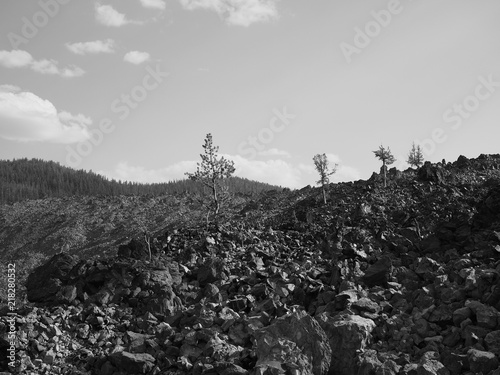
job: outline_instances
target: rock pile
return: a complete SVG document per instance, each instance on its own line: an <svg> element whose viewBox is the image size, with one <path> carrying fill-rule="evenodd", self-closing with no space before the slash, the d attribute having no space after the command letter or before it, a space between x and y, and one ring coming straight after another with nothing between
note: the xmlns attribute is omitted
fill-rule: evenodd
<svg viewBox="0 0 500 375"><path fill-rule="evenodd" d="M141 237L119 246L116 257L82 260L70 254L57 254L30 275L26 286L30 303L18 311L15 318L18 331L17 355L20 361L15 373L25 374L112 375L135 374L254 374L368 375L373 374L500 374L500 190L499 177L500 157L486 155L474 160L460 158L455 164L426 165L416 174L410 171L394 177L385 191L370 181L330 186L330 204L322 206L320 193L313 188L289 194L289 204L260 222L231 223L210 231L181 227L175 234L159 235L152 243L152 260ZM6 344L7 316L0 317L1 346ZM281 199L268 193L261 198L270 204Z"/></svg>

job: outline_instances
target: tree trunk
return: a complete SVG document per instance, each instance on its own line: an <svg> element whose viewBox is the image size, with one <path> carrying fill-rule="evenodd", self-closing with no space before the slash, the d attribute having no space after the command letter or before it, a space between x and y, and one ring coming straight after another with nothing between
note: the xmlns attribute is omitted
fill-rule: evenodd
<svg viewBox="0 0 500 375"><path fill-rule="evenodd" d="M326 197L326 193L324 185L322 185L322 189L323 197L324 205L326 205L327 201Z"/></svg>
<svg viewBox="0 0 500 375"><path fill-rule="evenodd" d="M218 199L216 187L214 185L213 190L213 195L215 208L214 211L215 216L217 217L220 207L219 201Z"/></svg>
<svg viewBox="0 0 500 375"><path fill-rule="evenodd" d="M383 166L384 182L384 189L387 185L387 178L386 174L387 170L385 160L383 160Z"/></svg>

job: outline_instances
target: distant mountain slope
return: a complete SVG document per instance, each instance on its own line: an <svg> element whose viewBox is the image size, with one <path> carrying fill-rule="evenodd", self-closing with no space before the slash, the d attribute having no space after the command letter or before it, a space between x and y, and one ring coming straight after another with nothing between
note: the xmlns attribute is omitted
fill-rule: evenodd
<svg viewBox="0 0 500 375"><path fill-rule="evenodd" d="M61 165L55 162L36 159L29 160L25 158L14 160L0 160L0 204L7 204L21 201L27 199L38 199L71 196L92 196L105 195L109 196L124 195L159 195L186 192L191 193L201 191L200 185L190 180L183 180L164 183L144 184L129 182L124 182L108 179L91 171L75 170ZM276 186L237 177L227 179L227 185L231 192L245 194L256 193L277 188Z"/></svg>

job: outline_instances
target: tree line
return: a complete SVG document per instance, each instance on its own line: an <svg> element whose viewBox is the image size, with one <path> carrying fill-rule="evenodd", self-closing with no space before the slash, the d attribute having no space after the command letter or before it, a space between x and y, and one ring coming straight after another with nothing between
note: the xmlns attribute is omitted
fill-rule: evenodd
<svg viewBox="0 0 500 375"><path fill-rule="evenodd" d="M109 196L118 195L146 195L155 196L167 194L193 193L201 195L204 191L204 186L198 182L188 179L177 180L161 183L155 183L147 184L109 179L92 171L78 170L63 166L56 162L39 159L31 159L23 158L11 160L0 160L0 204L9 204L28 199L40 199L52 197L60 197L78 195L92 196L105 195ZM227 180L226 186L231 193L240 194L252 194L279 187L238 177L232 177Z"/></svg>

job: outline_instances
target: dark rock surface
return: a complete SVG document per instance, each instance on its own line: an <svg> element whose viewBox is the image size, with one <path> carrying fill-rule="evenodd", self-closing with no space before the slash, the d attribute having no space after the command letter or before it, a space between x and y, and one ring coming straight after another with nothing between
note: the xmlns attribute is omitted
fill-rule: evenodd
<svg viewBox="0 0 500 375"><path fill-rule="evenodd" d="M500 217L498 209L500 185L500 157L487 155L476 159L460 158L457 162L439 165L425 164L417 175L412 171L390 174L387 190L373 180L329 185L327 206L323 206L321 190L309 188L292 192L269 192L237 208L246 215L238 221L231 219L215 228L181 226L165 235L166 229L148 237L138 235L114 245L114 255L89 259L59 252L30 274L26 287L28 300L10 316L5 308L0 318L1 347L5 347L12 316L17 328L17 366L12 373L85 375L162 374L340 374L500 374Z"/></svg>

